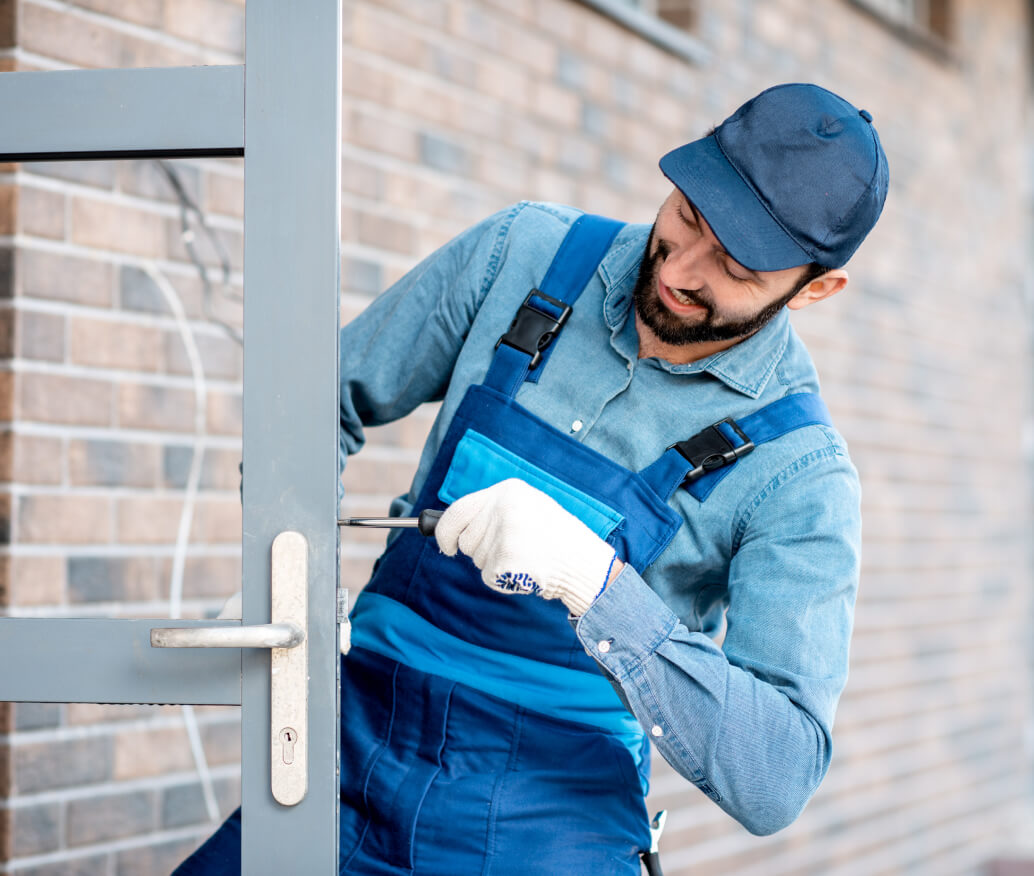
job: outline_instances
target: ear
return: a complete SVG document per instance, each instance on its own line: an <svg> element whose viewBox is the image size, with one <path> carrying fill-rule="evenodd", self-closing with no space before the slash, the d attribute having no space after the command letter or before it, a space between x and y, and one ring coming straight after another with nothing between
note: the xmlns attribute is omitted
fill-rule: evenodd
<svg viewBox="0 0 1034 876"><path fill-rule="evenodd" d="M845 269L833 269L821 275L809 283L787 303L787 307L793 310L797 310L831 297L846 287L849 277Z"/></svg>

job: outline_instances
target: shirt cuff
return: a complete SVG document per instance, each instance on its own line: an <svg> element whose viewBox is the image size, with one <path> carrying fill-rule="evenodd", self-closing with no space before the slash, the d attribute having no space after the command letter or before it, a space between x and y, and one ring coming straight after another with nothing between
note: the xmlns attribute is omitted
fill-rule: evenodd
<svg viewBox="0 0 1034 876"><path fill-rule="evenodd" d="M618 680L622 680L666 639L680 620L630 565L626 564L617 577L590 606L580 618L574 619L575 630L587 653L597 661Z"/></svg>

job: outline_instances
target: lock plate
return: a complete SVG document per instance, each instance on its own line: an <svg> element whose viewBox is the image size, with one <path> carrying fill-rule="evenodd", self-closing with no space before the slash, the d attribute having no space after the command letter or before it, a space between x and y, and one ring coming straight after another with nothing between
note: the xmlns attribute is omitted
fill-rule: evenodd
<svg viewBox="0 0 1034 876"><path fill-rule="evenodd" d="M295 648L271 648L271 786L274 799L283 805L295 805L303 799L307 790L307 741L308 644L306 636ZM307 631L307 540L299 532L285 531L275 537L271 551L271 620L273 624L290 624Z"/></svg>

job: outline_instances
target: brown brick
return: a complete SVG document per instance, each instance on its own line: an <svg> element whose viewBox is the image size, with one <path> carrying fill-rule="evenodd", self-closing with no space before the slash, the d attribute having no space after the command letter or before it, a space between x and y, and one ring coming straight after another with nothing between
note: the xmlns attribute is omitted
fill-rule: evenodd
<svg viewBox="0 0 1034 876"><path fill-rule="evenodd" d="M374 165L353 157L346 157L342 162L342 186L344 191L350 192L374 199L382 197L385 185L384 172Z"/></svg>
<svg viewBox="0 0 1034 876"><path fill-rule="evenodd" d="M92 367L122 369L138 371L158 371L162 357L162 333L159 329L134 323L120 323L84 318L70 318L69 323L69 358L73 363Z"/></svg>
<svg viewBox="0 0 1034 876"><path fill-rule="evenodd" d="M115 736L114 751L114 779L119 780L132 779L194 768L186 730L182 728L162 729L120 732Z"/></svg>
<svg viewBox="0 0 1034 876"><path fill-rule="evenodd" d="M242 372L242 347L224 334L215 335L195 333L194 342L200 355L203 374L208 379L239 380ZM165 368L169 373L192 375L192 368L183 340L178 332L166 332L163 339Z"/></svg>
<svg viewBox="0 0 1034 876"><path fill-rule="evenodd" d="M116 34L94 22L84 22L81 18L30 5L21 8L20 44L22 49L53 57L82 67L99 67L110 66L118 54L118 42Z"/></svg>
<svg viewBox="0 0 1034 876"><path fill-rule="evenodd" d="M193 233L194 247L197 256L207 268L212 282L220 282L222 273L222 259L227 259L232 271L240 271L243 267L243 236L240 231L223 228L211 228L211 234L217 243L213 243L207 234ZM193 260L184 242L181 221L177 219L167 219L165 225L166 249L170 259L193 264Z"/></svg>
<svg viewBox="0 0 1034 876"><path fill-rule="evenodd" d="M237 543L241 540L242 514L241 504L237 497L227 499L204 499L196 504L190 542L199 544Z"/></svg>
<svg viewBox="0 0 1034 876"><path fill-rule="evenodd" d="M70 440L68 452L70 485L79 486L124 486L153 487L158 483L159 445L99 440Z"/></svg>
<svg viewBox="0 0 1034 876"><path fill-rule="evenodd" d="M120 425L130 428L151 429L178 431L194 431L195 392L186 389L138 384L122 384L118 391L118 420Z"/></svg>
<svg viewBox="0 0 1034 876"><path fill-rule="evenodd" d="M160 27L162 19L162 10L163 0L73 0L75 5L121 19L148 27Z"/></svg>
<svg viewBox="0 0 1034 876"><path fill-rule="evenodd" d="M16 319L16 312L8 308L0 309L0 359L8 359L13 357L15 349L15 331L14 327Z"/></svg>
<svg viewBox="0 0 1034 876"><path fill-rule="evenodd" d="M9 431L4 431L0 433L0 482L10 482L13 476L14 462L14 449L15 437L13 433Z"/></svg>
<svg viewBox="0 0 1034 876"><path fill-rule="evenodd" d="M144 557L119 557L71 556L66 559L68 602L75 603L129 601L149 601L158 599L163 588L160 576L162 569L154 558Z"/></svg>
<svg viewBox="0 0 1034 876"><path fill-rule="evenodd" d="M531 108L531 79L527 71L521 67L506 60L492 56L481 60L478 65L477 82L478 90L487 95L505 102L513 111Z"/></svg>
<svg viewBox="0 0 1034 876"><path fill-rule="evenodd" d="M55 851L61 846L61 803L50 803L36 806L14 806L6 812L10 820L10 857L18 857Z"/></svg>
<svg viewBox="0 0 1034 876"><path fill-rule="evenodd" d="M204 187L205 197L204 206L207 211L232 217L243 218L244 198L244 179L239 176L214 172L209 172L204 179Z"/></svg>
<svg viewBox="0 0 1034 876"><path fill-rule="evenodd" d="M179 707L163 707L145 704L108 704L86 703L68 703L66 707L66 723L71 726L101 724L101 723L129 721L153 718L168 709L178 709Z"/></svg>
<svg viewBox="0 0 1034 876"><path fill-rule="evenodd" d="M151 258L164 256L167 251L166 241L165 218L157 214L125 205L77 197L73 197L71 207L71 222L70 237L73 242L84 246L124 252Z"/></svg>
<svg viewBox="0 0 1034 876"><path fill-rule="evenodd" d="M240 762L240 725L236 722L221 722L201 725L200 731L206 755L211 765Z"/></svg>
<svg viewBox="0 0 1034 876"><path fill-rule="evenodd" d="M17 38L17 26L18 0L0 0L0 49L15 47Z"/></svg>
<svg viewBox="0 0 1034 876"><path fill-rule="evenodd" d="M18 540L22 543L55 544L86 544L107 543L111 538L110 502L107 498L67 495L28 495L19 497L17 514Z"/></svg>
<svg viewBox="0 0 1034 876"><path fill-rule="evenodd" d="M18 703L16 704L7 704L15 710L13 728L20 731L40 729L50 729L61 725L64 708L64 704L58 703ZM9 731L10 727L6 727L5 732Z"/></svg>
<svg viewBox="0 0 1034 876"><path fill-rule="evenodd" d="M210 448L205 451L202 470L201 483L202 488L214 490L232 490L236 495L240 484L240 476L238 465L241 459L241 453L240 449L228 450L221 450Z"/></svg>
<svg viewBox="0 0 1034 876"><path fill-rule="evenodd" d="M204 838L196 839L191 838L167 841L150 845L120 850L115 857L115 868L112 872L119 876L137 876L137 874L159 874L170 873L191 854Z"/></svg>
<svg viewBox="0 0 1034 876"><path fill-rule="evenodd" d="M23 165L31 174L78 183L83 185L106 190L114 189L117 177L118 162L110 161L72 161L68 162L45 162L27 163Z"/></svg>
<svg viewBox="0 0 1034 876"><path fill-rule="evenodd" d="M65 355L65 319L62 315L19 310L16 319L15 344L15 353L19 358L58 362L64 361Z"/></svg>
<svg viewBox="0 0 1034 876"><path fill-rule="evenodd" d="M132 793L96 795L90 798L70 801L67 806L66 817L66 840L69 846L75 846L96 843L145 832L156 825L156 794L151 791L137 791Z"/></svg>
<svg viewBox="0 0 1034 876"><path fill-rule="evenodd" d="M62 300L94 306L109 307L113 299L114 277L112 266L104 262L22 248L19 252L18 270L21 292L25 297Z"/></svg>
<svg viewBox="0 0 1034 876"><path fill-rule="evenodd" d="M411 224L391 217L361 211L358 215L358 225L359 241L369 246L409 255L415 255L415 230Z"/></svg>
<svg viewBox="0 0 1034 876"><path fill-rule="evenodd" d="M106 426L112 424L112 389L110 384L102 381L61 375L26 373L18 374L17 389L17 417L26 420L69 424Z"/></svg>
<svg viewBox="0 0 1034 876"><path fill-rule="evenodd" d="M389 8L402 15L407 19L440 29L444 29L448 21L448 0L425 0L417 5L406 0L379 0L377 7L382 8Z"/></svg>
<svg viewBox="0 0 1034 876"><path fill-rule="evenodd" d="M22 186L19 193L18 212L18 224L22 233L60 240L65 237L66 201L64 194L30 186Z"/></svg>
<svg viewBox="0 0 1034 876"><path fill-rule="evenodd" d="M13 419L15 408L15 399L17 388L16 377L14 373L10 372L0 372L0 415L4 419L9 420Z"/></svg>
<svg viewBox="0 0 1034 876"><path fill-rule="evenodd" d="M18 868L19 876L95 876L111 872L113 855L103 854L101 855L87 855L80 857L62 856L59 862Z"/></svg>
<svg viewBox="0 0 1034 876"><path fill-rule="evenodd" d="M355 10L352 20L352 43L357 47L400 62L407 66L423 66L430 50L429 42L416 30L406 26L393 16L389 17L367 5L359 5ZM371 92L369 98L377 100L376 92Z"/></svg>
<svg viewBox="0 0 1034 876"><path fill-rule="evenodd" d="M152 160L140 160L138 161L120 161L118 168L118 187L120 191L142 198L164 202L179 206L179 199L165 171L167 168L184 188L188 197L196 204L200 199L200 184L201 170L196 166L186 162L166 160L160 164Z"/></svg>
<svg viewBox="0 0 1034 876"><path fill-rule="evenodd" d="M75 66L95 67L183 66L198 61L200 53L182 51L165 43L140 38L106 27L95 19L27 4L21 7L22 15L19 30L19 46L26 50L60 60Z"/></svg>
<svg viewBox="0 0 1034 876"><path fill-rule="evenodd" d="M0 185L0 235L10 235L16 232L18 189L12 185Z"/></svg>
<svg viewBox="0 0 1034 876"><path fill-rule="evenodd" d="M9 544L12 540L12 512L14 501L13 496L8 493L0 493L0 544Z"/></svg>
<svg viewBox="0 0 1034 876"><path fill-rule="evenodd" d="M66 598L65 560L60 557L11 556L7 564L10 593L10 604L18 606L43 605L55 605L63 603Z"/></svg>
<svg viewBox="0 0 1034 876"><path fill-rule="evenodd" d="M244 39L244 11L239 5L221 0L179 0L164 5L164 29L168 32L194 42L234 54L243 55Z"/></svg>
<svg viewBox="0 0 1034 876"><path fill-rule="evenodd" d="M14 275L15 260L13 250L8 246L0 246L0 300L13 298L16 279Z"/></svg>
<svg viewBox="0 0 1034 876"><path fill-rule="evenodd" d="M557 69L558 47L554 42L523 26L506 23L501 24L501 41L500 48L501 54L510 58L542 77L552 77Z"/></svg>
<svg viewBox="0 0 1034 876"><path fill-rule="evenodd" d="M171 315L170 306L165 296L148 274L139 268L131 265L122 266L118 273L118 305L125 310L167 315ZM203 313L202 288L200 278L177 276L165 276L188 318L201 318Z"/></svg>
<svg viewBox="0 0 1034 876"><path fill-rule="evenodd" d="M12 748L13 792L25 794L110 780L112 776L113 762L113 741L111 737L92 738L17 745Z"/></svg>
<svg viewBox="0 0 1034 876"><path fill-rule="evenodd" d="M242 399L239 394L216 391L210 391L207 398L207 418L208 430L214 434L229 435L239 435L241 430L242 414Z"/></svg>
<svg viewBox="0 0 1034 876"><path fill-rule="evenodd" d="M201 599L208 598L227 598L241 588L241 565L238 557L217 557L195 556L187 558L184 568L183 590L185 598Z"/></svg>
<svg viewBox="0 0 1034 876"><path fill-rule="evenodd" d="M5 433L4 443L8 443L12 467L9 474L9 479L19 484L58 484L62 481L63 440L59 438L21 433Z"/></svg>
<svg viewBox="0 0 1034 876"><path fill-rule="evenodd" d="M183 504L182 499L170 499L151 497L139 498L119 498L117 510L117 541L128 543L147 543L152 544L175 543Z"/></svg>
<svg viewBox="0 0 1034 876"><path fill-rule="evenodd" d="M413 162L418 159L419 151L416 133L413 128L383 117L382 115L373 115L365 110L354 109L350 115L352 130L357 145Z"/></svg>

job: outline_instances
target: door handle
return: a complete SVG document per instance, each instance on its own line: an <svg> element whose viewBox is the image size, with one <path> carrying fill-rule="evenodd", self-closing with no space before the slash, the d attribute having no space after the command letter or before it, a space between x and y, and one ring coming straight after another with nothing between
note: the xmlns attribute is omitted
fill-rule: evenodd
<svg viewBox="0 0 1034 876"><path fill-rule="evenodd" d="M307 646L308 544L301 532L285 531L275 536L271 548L271 623L258 625L200 626L185 628L152 628L150 635L152 648L210 647L271 649L271 786L274 799L284 805L295 805L303 799L307 790L307 752L308 650Z"/></svg>
<svg viewBox="0 0 1034 876"><path fill-rule="evenodd" d="M301 644L305 637L304 631L294 624L284 623L273 623L260 625L229 625L225 626L177 628L152 628L150 635L151 646L157 648L294 648Z"/></svg>

